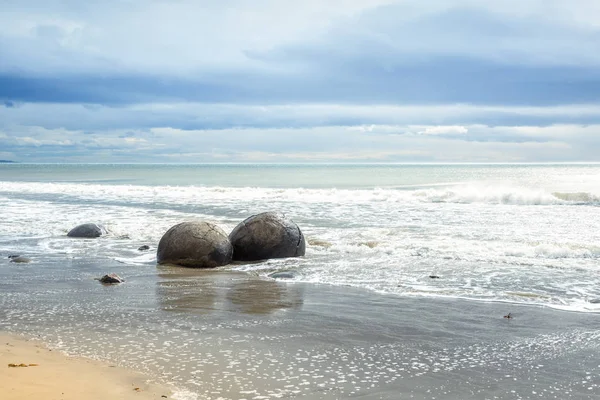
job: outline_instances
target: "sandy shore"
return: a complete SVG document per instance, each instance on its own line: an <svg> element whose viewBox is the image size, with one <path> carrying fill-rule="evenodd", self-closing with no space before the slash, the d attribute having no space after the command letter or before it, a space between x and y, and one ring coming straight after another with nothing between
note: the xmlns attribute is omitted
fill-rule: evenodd
<svg viewBox="0 0 600 400"><path fill-rule="evenodd" d="M229 400L274 398L320 400L443 399L447 400L522 399L600 400L600 314L566 312L541 306L444 298L387 295L350 287L279 281L223 270L202 270L166 267L134 268L125 265L113 270L127 279L127 284L106 287L87 277L98 276L106 268L104 262L92 263L86 260L67 270L50 263L43 270L64 273L68 280L42 281L37 270L24 269L16 279L10 268L0 280L0 326L69 350L70 354L96 356L129 369L122 369L85 359L69 358L44 348L41 342L0 336L0 399L163 399L163 395L174 400L225 399ZM146 375L166 382L176 393L144 385ZM8 363L40 364L36 367L8 368ZM130 372L143 371L144 377Z"/></svg>
<svg viewBox="0 0 600 400"><path fill-rule="evenodd" d="M69 357L57 351L52 351L39 342L7 334L0 334L0 367L3 371L0 375L0 385L3 400L41 399L48 400L70 400L136 399L141 400L171 398L171 390L165 387L148 384L144 376L132 371L88 359ZM27 365L27 367L11 367L10 364Z"/></svg>

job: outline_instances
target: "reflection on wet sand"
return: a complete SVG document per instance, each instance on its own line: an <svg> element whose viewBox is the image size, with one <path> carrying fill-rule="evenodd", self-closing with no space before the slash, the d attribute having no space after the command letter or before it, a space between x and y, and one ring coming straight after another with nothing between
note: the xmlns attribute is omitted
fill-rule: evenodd
<svg viewBox="0 0 600 400"><path fill-rule="evenodd" d="M228 311L246 314L269 314L278 310L289 309L301 309L303 302L303 287L269 280L242 273L219 270L209 270L193 269L165 266L159 266L159 279L156 290L157 297L162 309L166 311L187 312L206 314L218 311Z"/></svg>
<svg viewBox="0 0 600 400"><path fill-rule="evenodd" d="M280 309L300 309L303 303L303 291L299 287L269 280L255 279L247 279L234 285L227 291L227 298L230 309L249 314L267 314Z"/></svg>

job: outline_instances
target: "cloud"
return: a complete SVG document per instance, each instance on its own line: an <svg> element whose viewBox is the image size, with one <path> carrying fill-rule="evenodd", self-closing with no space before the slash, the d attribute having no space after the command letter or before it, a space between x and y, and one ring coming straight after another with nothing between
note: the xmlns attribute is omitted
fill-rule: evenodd
<svg viewBox="0 0 600 400"><path fill-rule="evenodd" d="M5 11L0 20L0 34L10 57L2 62L6 68L17 66L32 72L40 72L40 68L29 62L44 61L44 71L83 71L87 72L144 71L194 74L209 70L236 70L240 68L266 68L245 56L245 51L262 51L302 39L306 40L324 33L339 19L388 2L376 0L368 2L353 0L334 0L326 2L311 0L300 3L287 1L277 2L266 0L232 0L226 3L210 0L200 2L191 0L167 1L162 0L128 1L108 0L93 6L85 5L78 1L9 0L2 5Z"/></svg>
<svg viewBox="0 0 600 400"><path fill-rule="evenodd" d="M9 1L0 19L0 97L8 101L122 104L157 102L294 103L331 103L348 102L364 104L454 103L544 105L600 101L600 36L598 3L580 0L575 8L567 2L511 1L491 3L466 0L452 1L381 0L365 1L351 0L292 2L234 0L226 4L214 1L107 1L90 8L75 1Z"/></svg>
<svg viewBox="0 0 600 400"><path fill-rule="evenodd" d="M420 134L427 135L449 135L464 134L468 133L468 129L463 126L433 126L431 127L426 127L421 131L417 132Z"/></svg>
<svg viewBox="0 0 600 400"><path fill-rule="evenodd" d="M440 126L374 126L368 131L342 126L299 128L240 128L196 130L185 130L170 128L154 128L136 131L133 136L125 136L123 130L108 130L85 135L82 131L49 130L32 127L19 127L20 136L10 131L0 139L0 146L12 154L29 155L23 161L54 162L66 159L81 162L97 162L99 157L110 156L112 161L143 162L188 162L385 162L498 162L567 161L600 161L596 150L600 144L600 125L581 126L569 125L538 127L473 125L464 127L468 134L420 135L414 133L424 130L439 130Z"/></svg>
<svg viewBox="0 0 600 400"><path fill-rule="evenodd" d="M38 147L43 145L48 146L71 146L72 142L69 140L41 140L30 137L20 137L18 136L13 138L18 144L27 145L32 145Z"/></svg>
<svg viewBox="0 0 600 400"><path fill-rule="evenodd" d="M373 48L380 57L386 56L380 50L385 48L392 59L403 54L436 54L484 57L493 59L514 57L521 61L566 64L598 63L600 57L595 50L598 38L600 8L594 0L578 0L576 6L567 2L531 0L525 1L512 0L492 3L469 0L444 1L392 0L356 0L306 1L232 0L228 2L181 0L175 2L162 0L128 1L109 0L90 6L77 1L37 0L5 0L0 18L0 36L4 55L2 63L5 69L19 67L35 73L60 72L86 72L145 71L195 75L210 70L260 69L278 71L278 66L263 63L252 55L277 51L291 53L293 49L326 47L338 53L361 55Z"/></svg>
<svg viewBox="0 0 600 400"><path fill-rule="evenodd" d="M51 129L64 128L70 130L81 130L88 133L107 130L129 130L129 135L138 130L156 128L169 128L184 130L196 130L238 128L269 128L329 126L345 126L364 131L372 130L371 125L384 126L415 125L415 132L424 130L417 125L438 126L493 125L512 126L537 126L565 124L600 124L600 105L592 104L543 107L503 106L482 106L463 104L434 105L430 106L322 104L257 105L189 103L154 103L115 107L103 106L90 107L78 104L54 104L26 103L16 108L0 108L0 129L18 126L39 126Z"/></svg>
<svg viewBox="0 0 600 400"><path fill-rule="evenodd" d="M600 4L594 0L578 0L576 4L542 0L483 2L476 0L387 0L227 1L109 0L96 4L72 0L4 0L0 20L0 143L5 154L17 154L20 159L43 161L171 161L179 158L194 161L278 160L435 161L494 161L597 160L600 92Z"/></svg>

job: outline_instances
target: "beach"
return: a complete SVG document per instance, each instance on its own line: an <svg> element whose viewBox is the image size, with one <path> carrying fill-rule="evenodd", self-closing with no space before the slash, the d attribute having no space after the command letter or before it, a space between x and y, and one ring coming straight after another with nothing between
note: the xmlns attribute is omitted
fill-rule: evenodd
<svg viewBox="0 0 600 400"><path fill-rule="evenodd" d="M600 399L600 279L597 272L600 249L598 166L209 166L13 165L0 167L0 330L9 336L34 340L23 345L57 359L33 359L24 352L6 360L4 377L17 389L34 390L41 384L54 384L52 376L41 376L35 381L16 381L44 373L43 365L61 364L53 372L89 369L90 383L114 379L115 398L165 395L176 400L305 399L534 399ZM233 263L210 271L156 264L156 248L166 229L184 220L207 220L229 232L249 215L268 210L282 211L297 223L307 240L305 257ZM76 239L65 236L70 229L83 222L101 223L109 233L96 239ZM95 279L114 272L126 280L120 285L102 285ZM29 263L11 263L12 254L29 258ZM34 367L8 368L8 363L40 364ZM176 176L177 184L167 185L168 176ZM370 174L377 174L377 188L370 181ZM306 182L320 176L312 188Z"/></svg>
<svg viewBox="0 0 600 400"><path fill-rule="evenodd" d="M169 388L147 383L147 377L133 371L88 359L69 357L46 347L42 342L13 335L0 333L0 361L3 371L0 375L0 386L3 400L18 400L30 398L75 400L132 399L148 400L153 399L170 398L171 392Z"/></svg>
<svg viewBox="0 0 600 400"><path fill-rule="evenodd" d="M600 0L563 1L387 0L280 1L123 0L90 2L70 0L0 0L0 400L600 400Z"/></svg>
<svg viewBox="0 0 600 400"><path fill-rule="evenodd" d="M77 361L88 368L91 376L112 379L110 364L142 372L152 381L172 385L175 399L235 399L288 398L333 399L357 397L371 399L415 398L474 399L494 398L501 399L529 398L592 399L599 397L600 319L594 314L567 312L536 306L475 302L463 300L404 298L389 295L375 296L363 289L304 284L287 284L251 275L223 270L206 271L163 267L157 277L155 289L159 308L171 315L167 326L147 313L106 310L100 319L91 313L78 322L69 317L70 309L53 311L51 320L19 317L18 329L54 345L55 349L95 358L104 362ZM129 393L133 386L145 387L142 379L120 374L116 390L123 395L136 396L140 393ZM115 302L140 293L124 286L101 288ZM25 355L10 361L48 363L47 359L29 358ZM162 390L144 389L150 396ZM131 292L108 294L106 290ZM56 362L69 361L61 355Z"/></svg>

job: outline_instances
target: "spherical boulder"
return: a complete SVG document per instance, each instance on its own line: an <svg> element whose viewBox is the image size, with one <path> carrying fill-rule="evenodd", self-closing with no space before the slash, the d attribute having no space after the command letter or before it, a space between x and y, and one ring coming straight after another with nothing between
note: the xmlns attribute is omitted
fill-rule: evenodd
<svg viewBox="0 0 600 400"><path fill-rule="evenodd" d="M252 261L275 258L282 258L302 256L305 254L306 245L304 237L298 226L291 220L281 213L273 212L266 212L249 217L242 222L230 233L229 238L234 248L233 259L240 261Z"/></svg>
<svg viewBox="0 0 600 400"><path fill-rule="evenodd" d="M220 228L212 223L201 221L193 221L191 222L184 222L172 227L164 234L159 243L157 251L157 262L160 264L174 264L186 267L195 268L213 268L231 263L232 258L233 248L225 232Z"/></svg>
<svg viewBox="0 0 600 400"><path fill-rule="evenodd" d="M94 238L102 236L107 234L107 230L101 225L93 223L88 223L79 225L69 231L67 234L68 237L83 238Z"/></svg>

